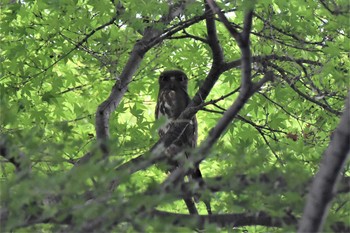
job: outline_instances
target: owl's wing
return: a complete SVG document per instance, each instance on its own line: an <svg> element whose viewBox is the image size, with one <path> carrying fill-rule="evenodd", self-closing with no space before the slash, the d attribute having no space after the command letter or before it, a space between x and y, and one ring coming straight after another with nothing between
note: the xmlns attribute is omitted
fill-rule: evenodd
<svg viewBox="0 0 350 233"><path fill-rule="evenodd" d="M158 97L155 110L155 118L156 120L159 119L159 97Z"/></svg>
<svg viewBox="0 0 350 233"><path fill-rule="evenodd" d="M191 147L194 148L197 146L198 132L198 123L196 117L197 116L194 116L191 121L190 124L192 128L192 136L190 138L191 143Z"/></svg>

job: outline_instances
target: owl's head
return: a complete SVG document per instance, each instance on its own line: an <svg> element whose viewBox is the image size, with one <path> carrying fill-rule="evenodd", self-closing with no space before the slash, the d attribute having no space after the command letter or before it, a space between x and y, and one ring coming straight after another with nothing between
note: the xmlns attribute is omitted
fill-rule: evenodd
<svg viewBox="0 0 350 233"><path fill-rule="evenodd" d="M187 90L187 87L188 79L186 75L183 71L177 70L171 70L167 71L164 71L164 72L160 74L159 81L160 90L161 89L169 89L176 90L174 89L180 88L186 90Z"/></svg>

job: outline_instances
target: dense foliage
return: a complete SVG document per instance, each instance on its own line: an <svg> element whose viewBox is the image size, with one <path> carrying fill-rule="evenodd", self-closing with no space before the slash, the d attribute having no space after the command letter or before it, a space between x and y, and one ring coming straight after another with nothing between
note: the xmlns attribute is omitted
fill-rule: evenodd
<svg viewBox="0 0 350 233"><path fill-rule="evenodd" d="M202 202L197 205L202 218L190 216L181 198L181 190L174 188L171 193L159 188L168 175L162 170L161 159L150 162L150 149L159 140L157 130L162 123L154 120L154 111L158 89L157 79L162 70L181 69L189 76L189 87L192 97L206 85L205 81L216 75L218 79L196 114L199 122L199 146L203 147L211 131L234 102L240 100L239 92L245 67L241 54L242 48L219 16L215 15L200 1L183 1L169 5L171 1L118 1L80 0L6 1L1 3L0 33L1 153L1 231L21 230L28 231L102 232L106 231L125 232L141 231L152 232L188 231L198 227L198 219L205 221L208 232L213 231L283 232L296 230L298 221L302 216L309 184L318 169L322 156L339 121L349 88L350 6L348 0L315 0L217 1L233 29L239 32L246 31L247 12L254 7L250 34L251 76L253 82L258 83L268 71L273 73L273 78L264 83L246 102L235 118L215 140L213 147L208 149L200 164L207 186L199 189L189 182L190 188L211 199L213 212L219 220L209 218ZM338 192L334 197L325 226L326 231L349 228L349 166L347 165L341 179ZM96 110L110 95L112 87L117 91L127 88L114 105L109 121L109 138L96 136ZM140 40L147 47L134 62L129 63ZM219 51L223 51L223 58L218 69L213 69L220 60ZM146 158L144 166L134 158ZM230 213L225 221L219 218ZM210 22L216 24L216 28L208 26Z"/></svg>

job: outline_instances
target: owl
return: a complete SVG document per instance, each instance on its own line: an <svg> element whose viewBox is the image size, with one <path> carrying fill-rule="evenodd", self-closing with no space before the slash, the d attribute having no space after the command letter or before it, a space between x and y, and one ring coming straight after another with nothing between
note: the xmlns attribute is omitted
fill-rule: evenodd
<svg viewBox="0 0 350 233"><path fill-rule="evenodd" d="M177 70L170 70L162 73L159 78L159 87L158 98L155 113L156 120L164 116L166 122L158 129L158 133L161 138L169 129L172 123L175 122L185 108L186 108L190 101L190 98L187 91L188 78L184 72ZM194 116L189 122L184 130L178 139L177 144L184 148L192 148L196 147L197 139L197 121ZM177 166L176 162L172 161L172 165Z"/></svg>
<svg viewBox="0 0 350 233"><path fill-rule="evenodd" d="M165 118L165 123L158 129L158 133L160 137L166 134L170 127L172 123L176 121L180 115L185 109L190 102L190 98L188 94L187 88L188 84L188 79L185 73L179 70L171 70L161 73L159 80L159 90L155 114L156 119L163 117ZM198 126L197 122L196 117L193 117L188 123L186 127L181 134L178 139L177 144L184 148L192 148L196 147L197 141L197 132ZM190 178L195 179L200 185L204 183L203 182L202 175L198 166L191 171ZM178 162L170 159L169 164L174 167L179 166ZM189 200L185 201L187 205Z"/></svg>

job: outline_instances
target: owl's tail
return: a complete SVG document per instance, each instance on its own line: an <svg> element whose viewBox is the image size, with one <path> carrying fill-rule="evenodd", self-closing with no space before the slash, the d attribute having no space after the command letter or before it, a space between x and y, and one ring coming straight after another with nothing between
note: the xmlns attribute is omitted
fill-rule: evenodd
<svg viewBox="0 0 350 233"><path fill-rule="evenodd" d="M198 166L191 174L191 178L198 183L200 188L203 188L205 186L205 182L204 181L200 170ZM210 216L212 213L210 202L210 197L205 197L207 198L202 198L202 200L206 206L207 211ZM198 194L194 196L194 199L197 204L201 198L202 197Z"/></svg>

